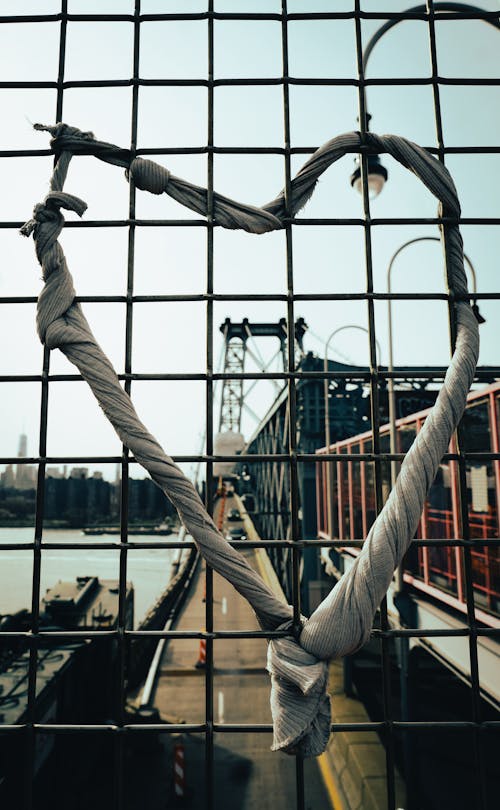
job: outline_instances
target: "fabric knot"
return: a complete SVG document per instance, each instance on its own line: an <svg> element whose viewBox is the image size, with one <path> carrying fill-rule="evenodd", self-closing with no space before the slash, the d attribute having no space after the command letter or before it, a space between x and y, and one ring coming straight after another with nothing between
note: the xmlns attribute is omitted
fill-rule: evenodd
<svg viewBox="0 0 500 810"><path fill-rule="evenodd" d="M313 655L308 653L292 636L270 640L268 649L267 668L271 676L271 708L273 719L274 736L272 750L281 750L289 754L298 753L304 756L316 756L324 751L329 737L331 717L329 697L327 693L328 673L327 662L319 660ZM281 630L290 629L290 621L277 628Z"/></svg>
<svg viewBox="0 0 500 810"><path fill-rule="evenodd" d="M159 195L166 191L170 177L170 172L164 167L150 160L139 158L135 158L130 165L129 172L137 188L148 191L154 194Z"/></svg>
<svg viewBox="0 0 500 810"><path fill-rule="evenodd" d="M76 212L81 217L85 212L87 208L87 204L77 196L61 191L52 191L47 196L44 201L47 208L54 210L61 208Z"/></svg>
<svg viewBox="0 0 500 810"><path fill-rule="evenodd" d="M24 224L20 230L21 235L28 236L33 232L36 242L36 252L38 260L42 264L43 256L57 240L64 226L64 218L60 211L60 207L76 212L81 218L88 205L78 197L62 191L53 191L48 194L43 203L36 204L33 211L33 217Z"/></svg>
<svg viewBox="0 0 500 810"><path fill-rule="evenodd" d="M87 141L92 141L96 139L92 132L84 132L75 127L68 125L63 122L59 122L54 125L34 124L33 128L38 131L44 131L48 132L52 135L52 139L50 143L51 147L54 151L61 151L64 147L64 140L71 140L72 142L76 139Z"/></svg>
<svg viewBox="0 0 500 810"><path fill-rule="evenodd" d="M371 152L378 153L385 152L386 150L382 138L376 134L369 131L363 132L365 133L358 132L359 137L360 141L360 146L368 147Z"/></svg>
<svg viewBox="0 0 500 810"><path fill-rule="evenodd" d="M120 148L113 144L96 140L93 132L85 132L59 121L56 125L50 126L39 124L34 125L35 129L48 132L53 136L50 143L52 150L58 155L59 159L55 169L56 174L58 169L60 160L64 153L86 155L95 155L98 159L114 165L128 167L131 160L131 154L130 150ZM56 187L62 188L62 184Z"/></svg>

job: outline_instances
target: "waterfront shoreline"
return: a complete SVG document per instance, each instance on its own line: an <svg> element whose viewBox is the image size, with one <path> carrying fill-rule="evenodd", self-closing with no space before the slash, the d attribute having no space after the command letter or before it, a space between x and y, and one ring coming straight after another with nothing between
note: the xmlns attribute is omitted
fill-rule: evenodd
<svg viewBox="0 0 500 810"><path fill-rule="evenodd" d="M47 529L43 531L40 582L40 597L59 580L73 580L78 576L97 576L103 579L119 579L120 548L93 548L88 546L96 543L96 538L85 536L81 529ZM18 543L27 545L33 543L34 529L30 527L0 527L0 551L2 563L0 570L0 614L7 615L32 605L33 553L32 548L2 549L2 545ZM135 594L135 625L139 624L170 581L172 569L178 550L159 545L158 548L127 549L127 580L133 581ZM53 548L58 543L73 543L78 546L73 549ZM143 536L142 540L150 538L152 542L161 540L155 534ZM52 544L50 549L43 549L44 542Z"/></svg>

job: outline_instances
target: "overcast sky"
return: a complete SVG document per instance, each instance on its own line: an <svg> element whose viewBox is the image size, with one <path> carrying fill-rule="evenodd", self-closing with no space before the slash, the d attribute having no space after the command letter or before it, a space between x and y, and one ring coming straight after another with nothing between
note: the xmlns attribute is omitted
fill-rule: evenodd
<svg viewBox="0 0 500 810"><path fill-rule="evenodd" d="M133 327L133 372L204 372L206 304L201 303L134 304ZM294 292L363 292L366 288L363 228L298 226L293 229ZM134 293L200 293L206 291L206 231L204 227L137 228ZM286 289L285 238L282 232L259 236L215 229L215 293L284 293ZM204 384L200 382L133 382L132 395L141 417L171 455L197 453L204 428ZM216 146L283 147L283 99L281 86L216 87L214 118ZM207 89L202 87L140 87L138 148L204 146L207 138ZM84 383L60 382L50 384L48 448L49 455L120 454L120 444ZM127 228L67 228L60 237L79 295L124 295L127 284ZM65 80L126 79L132 75L133 24L126 22L68 23ZM207 78L207 23L203 21L142 23L139 72L142 78ZM355 22L322 20L289 23L290 76L356 78ZM215 21L215 77L278 77L282 74L280 22ZM357 88L292 86L290 90L292 147L316 147L336 135L357 128ZM439 88L446 146L497 146L500 127L500 87L448 86ZM438 70L445 77L499 77L500 32L480 21L437 22ZM445 302L401 302L394 304L395 364L445 365L450 354ZM437 146L431 86L368 87L367 96L373 132L400 134L424 146ZM31 24L0 24L1 81L57 80L59 22ZM124 147L130 144L131 88L87 88L64 90L63 120ZM215 190L258 206L273 198L284 184L284 161L281 155L216 155ZM31 131L30 121L55 122L55 89L0 89L3 125L0 131L0 150L47 149L49 136ZM122 170L81 156L72 161L65 189L88 202L87 220L127 218L129 190ZM429 77L430 65L427 23L416 21L399 24L378 43L369 62L368 77ZM0 221L20 223L29 218L34 204L47 194L52 162L50 157L0 158ZM446 162L457 184L464 217L500 217L500 155L448 155ZM42 350L35 332L33 304L0 305L0 374L40 374ZM40 385L34 382L1 383L0 458L15 455L20 431L27 432L30 455L38 452ZM22 239L16 227L0 229L0 296L35 296L42 286L31 240ZM412 175L384 155L390 181L371 207L374 217L433 217L437 202ZM349 185L353 155L338 162L323 177L301 217L362 217L361 199ZM295 313L312 327L304 346L322 356L325 340L333 329L348 324L368 325L366 302L297 302ZM406 292L444 290L441 247L436 242L409 247L396 262L392 290ZM499 231L494 227L467 225L462 228L466 252L476 266L479 292L498 292ZM124 371L125 305L96 303L84 308L97 337L120 373ZM372 229L375 290L386 291L386 268L393 252L408 238L439 235L433 226L385 226ZM218 327L225 318L276 321L287 314L283 302L215 304L215 358L219 358L221 343ZM137 192L137 217L151 219L197 219L196 215L166 197ZM331 357L360 364L368 363L368 339L358 330L345 330L331 346ZM206 187L207 155L170 155L157 158L175 174ZM481 329L481 364L498 364L498 302L480 303L487 322ZM59 12L59 3L46 0L19 3L0 0L0 15ZM69 0L69 12L132 12L133 2ZM206 3L143 0L142 12L206 10ZM216 2L216 11L280 11L280 2ZM352 2L289 1L289 11L351 10ZM376 308L376 329L382 352L381 363L387 364L387 306L382 301ZM273 387L259 384L248 402L261 417L273 399ZM365 10L402 10L412 3L364 1ZM75 373L57 350L51 357L52 373ZM371 20L362 22L364 43L382 22ZM243 432L252 433L256 423L246 414ZM265 342L259 348L269 358L276 347ZM293 156L293 174L308 156ZM498 2L484 0L482 7L497 11ZM114 477L114 467L100 466L108 477Z"/></svg>

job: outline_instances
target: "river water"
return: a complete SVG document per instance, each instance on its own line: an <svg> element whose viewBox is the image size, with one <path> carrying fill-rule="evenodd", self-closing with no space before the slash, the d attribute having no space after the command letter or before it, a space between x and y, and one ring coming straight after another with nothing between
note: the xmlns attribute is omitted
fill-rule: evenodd
<svg viewBox="0 0 500 810"><path fill-rule="evenodd" d="M48 543L67 542L78 543L78 549L42 550L41 579L41 595L60 580L73 580L78 576L97 576L102 579L119 579L119 550L111 549L94 550L85 547L91 542L120 540L118 536L85 536L80 530L58 529L44 531L43 540ZM30 609L33 565L33 552L29 550L2 550L2 544L18 542L33 543L33 528L0 528L0 614L12 613L23 608ZM134 621L136 627L169 581L171 573L171 565L177 554L177 549L130 549L127 554L127 580L134 585ZM156 536L140 536L135 539L142 541L155 541ZM174 541L178 536L171 534L167 538Z"/></svg>

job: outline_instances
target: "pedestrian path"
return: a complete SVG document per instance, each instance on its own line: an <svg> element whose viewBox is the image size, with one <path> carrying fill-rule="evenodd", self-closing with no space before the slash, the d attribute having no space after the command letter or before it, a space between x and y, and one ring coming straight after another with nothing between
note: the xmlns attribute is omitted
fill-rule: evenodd
<svg viewBox="0 0 500 810"><path fill-rule="evenodd" d="M271 734L223 732L215 735L215 807L219 810L282 810L293 810L296 806L296 784L295 757L270 752ZM272 722L269 703L270 679L265 669L268 642L263 639L233 639L218 639L214 641L214 686L213 693L214 721L219 724L268 724ZM203 656L199 639L173 639L167 646L161 664L154 702L162 717L170 722L205 723L205 669L197 664ZM259 626L251 608L226 580L214 573L214 631L258 630ZM185 734L180 736L184 747L185 806L197 810L206 807L204 774L205 754L205 734ZM201 631L205 629L205 568L203 564L197 574L176 629ZM316 760L306 760L305 765L305 807L309 810L327 810L332 807ZM244 552L250 564L260 570L257 559L259 552L249 549ZM222 526L223 533L242 524L223 520ZM228 498L225 511L233 505Z"/></svg>

